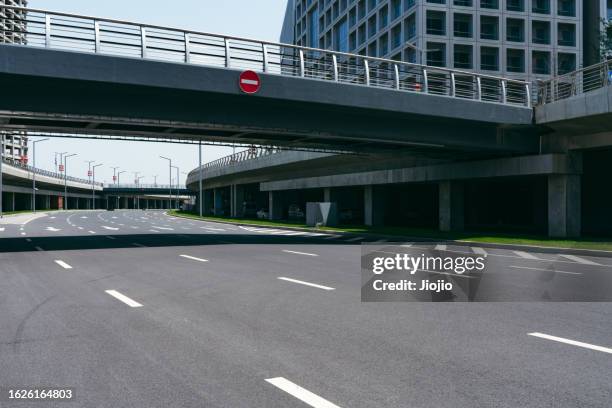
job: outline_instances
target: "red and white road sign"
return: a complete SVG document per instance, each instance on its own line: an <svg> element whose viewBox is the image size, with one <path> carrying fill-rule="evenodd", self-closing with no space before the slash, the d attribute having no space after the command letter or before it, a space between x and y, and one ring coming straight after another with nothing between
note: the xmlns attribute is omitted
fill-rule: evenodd
<svg viewBox="0 0 612 408"><path fill-rule="evenodd" d="M116 181L117 177L115 176L113 176L112 179L114 181Z"/></svg>
<svg viewBox="0 0 612 408"><path fill-rule="evenodd" d="M92 172L90 169L87 174L90 178L92 176Z"/></svg>
<svg viewBox="0 0 612 408"><path fill-rule="evenodd" d="M244 93L251 94L258 92L261 86L261 80L258 74L253 71L249 70L241 73L239 79L239 84L240 88Z"/></svg>
<svg viewBox="0 0 612 408"><path fill-rule="evenodd" d="M64 171L64 165L61 165L60 163L59 167L59 171L62 172Z"/></svg>

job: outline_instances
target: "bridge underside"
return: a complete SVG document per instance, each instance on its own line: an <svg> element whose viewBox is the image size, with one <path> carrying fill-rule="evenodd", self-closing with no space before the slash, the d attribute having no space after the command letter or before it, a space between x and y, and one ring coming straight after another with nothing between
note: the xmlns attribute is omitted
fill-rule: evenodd
<svg viewBox="0 0 612 408"><path fill-rule="evenodd" d="M536 129L531 126L531 110L527 108L437 96L262 74L262 90L255 96L241 94L238 88L238 71L234 70L5 45L0 45L0 88L12 97L0 99L0 127L84 137L105 137L182 142L209 142L227 144L250 144L282 146L299 149L363 151L405 149L435 156L443 156L460 152L484 155L533 152L537 150Z"/></svg>

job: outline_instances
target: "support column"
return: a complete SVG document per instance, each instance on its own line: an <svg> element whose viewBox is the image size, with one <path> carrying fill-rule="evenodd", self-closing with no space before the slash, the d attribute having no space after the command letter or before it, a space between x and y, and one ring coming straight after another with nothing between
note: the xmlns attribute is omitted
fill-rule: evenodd
<svg viewBox="0 0 612 408"><path fill-rule="evenodd" d="M281 196L281 192L277 191L269 191L269 220L279 220L283 218L284 212L284 203Z"/></svg>
<svg viewBox="0 0 612 408"><path fill-rule="evenodd" d="M326 187L325 189L324 187L324 202L331 202L332 200L332 194L331 189L330 187Z"/></svg>
<svg viewBox="0 0 612 408"><path fill-rule="evenodd" d="M454 181L443 181L439 183L439 229L446 232L451 231L462 231L464 228L464 186L462 182Z"/></svg>
<svg viewBox="0 0 612 408"><path fill-rule="evenodd" d="M581 233L581 180L580 175L548 175L548 233L550 237L564 238L579 237Z"/></svg>
<svg viewBox="0 0 612 408"><path fill-rule="evenodd" d="M213 209L214 211L214 215L218 216L222 215L223 207L223 202L222 195L218 188L214 188L216 189L213 189L213 201L214 205Z"/></svg>
<svg viewBox="0 0 612 408"><path fill-rule="evenodd" d="M244 210L243 206L244 198L244 188L239 185L233 185L233 194L232 198L233 202L233 212L232 217L244 217Z"/></svg>
<svg viewBox="0 0 612 408"><path fill-rule="evenodd" d="M230 188L230 216L232 217L236 217L236 204L235 200L236 194L235 189L236 191L236 185L231 183Z"/></svg>
<svg viewBox="0 0 612 408"><path fill-rule="evenodd" d="M364 224L367 226L382 226L384 223L384 200L385 200L383 187L370 185L364 187Z"/></svg>

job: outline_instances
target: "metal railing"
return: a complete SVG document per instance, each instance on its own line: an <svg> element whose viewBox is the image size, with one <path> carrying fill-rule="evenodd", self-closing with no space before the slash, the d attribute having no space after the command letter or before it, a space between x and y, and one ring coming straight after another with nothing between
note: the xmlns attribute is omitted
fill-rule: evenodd
<svg viewBox="0 0 612 408"><path fill-rule="evenodd" d="M531 106L530 87L526 82L463 71L422 65L386 59L279 43L269 42L125 21L11 6L1 6L26 12L25 22L26 46L93 53L163 61L221 67L239 70L253 70L271 74L402 91L446 96L456 98L506 104Z"/></svg>
<svg viewBox="0 0 612 408"><path fill-rule="evenodd" d="M548 80L538 82L537 104L540 105L549 103L599 89L612 84L612 76L609 69L612 68L612 61L604 61L597 64L587 67L559 76L554 77Z"/></svg>
<svg viewBox="0 0 612 408"><path fill-rule="evenodd" d="M161 190L176 189L177 187L176 185L171 185L173 186L161 184L121 184L105 183L103 188L112 189L122 189L145 190L150 189ZM186 189L186 187L181 185L178 188L182 190Z"/></svg>
<svg viewBox="0 0 612 408"><path fill-rule="evenodd" d="M3 159L3 163L6 165L29 172L30 174L35 173L35 174L57 179L61 181L65 179L68 181L76 182L84 184L91 186L92 182L86 179L82 179L74 177L69 176L65 176L61 173L57 173L23 164L19 164L7 159ZM103 187L103 183L94 183L95 186Z"/></svg>

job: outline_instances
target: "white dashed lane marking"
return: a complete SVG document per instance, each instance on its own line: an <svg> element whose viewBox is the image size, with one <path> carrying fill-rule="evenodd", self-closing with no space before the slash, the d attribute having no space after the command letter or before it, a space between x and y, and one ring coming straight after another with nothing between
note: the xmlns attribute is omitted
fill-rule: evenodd
<svg viewBox="0 0 612 408"><path fill-rule="evenodd" d="M282 377L268 379L264 380L308 405L314 408L340 408L339 406L317 395Z"/></svg>
<svg viewBox="0 0 612 408"><path fill-rule="evenodd" d="M277 279L290 282L321 289L328 291L331 291L336 289L331 287L308 282L285 277L278 277Z"/></svg>
<svg viewBox="0 0 612 408"><path fill-rule="evenodd" d="M529 333L527 335L558 342L579 347L589 349L606 353L612 354L612 348L609 348L591 344L559 337L549 335L537 332Z"/></svg>
<svg viewBox="0 0 612 408"><path fill-rule="evenodd" d="M55 260L54 262L60 266L65 269L72 269L72 266L61 260Z"/></svg>
<svg viewBox="0 0 612 408"><path fill-rule="evenodd" d="M115 290L106 290L105 292L110 295L131 307L134 308L142 307L143 305L126 296Z"/></svg>

